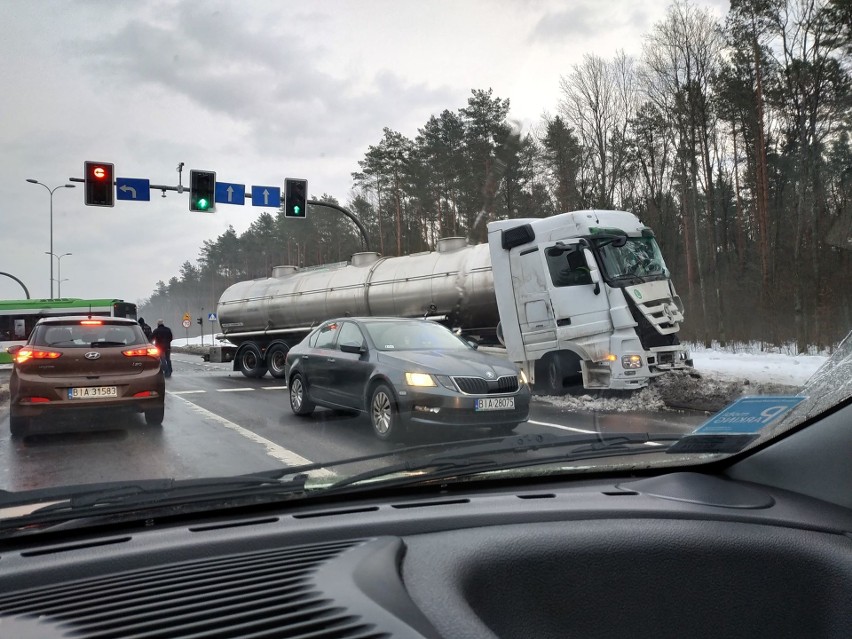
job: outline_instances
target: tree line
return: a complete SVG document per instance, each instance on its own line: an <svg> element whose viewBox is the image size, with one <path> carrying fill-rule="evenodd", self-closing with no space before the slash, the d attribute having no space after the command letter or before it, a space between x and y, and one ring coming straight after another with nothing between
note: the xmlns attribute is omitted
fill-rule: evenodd
<svg viewBox="0 0 852 639"><path fill-rule="evenodd" d="M676 0L643 38L642 54L636 58L620 52L609 59L590 52L560 78L560 102L527 131L512 119L509 99L496 96L491 89L473 89L464 106L432 115L412 138L386 127L358 162L345 206L365 223L373 250L388 256L434 249L439 237L462 236L473 242L484 241L489 220L548 216L559 212L593 208L631 210L654 229L677 288L688 309L683 337L699 341L730 340L825 346L838 342L852 326L852 4L847 0L733 0L724 21L687 0ZM178 275L158 285L139 312L177 319L185 309L211 309L225 287L239 280L268 276L276 264L307 266L342 261L364 248L357 229L337 213L311 206L304 221L263 213L240 236L231 228L216 239L203 242L197 263L185 262ZM317 199L339 203L325 193Z"/></svg>

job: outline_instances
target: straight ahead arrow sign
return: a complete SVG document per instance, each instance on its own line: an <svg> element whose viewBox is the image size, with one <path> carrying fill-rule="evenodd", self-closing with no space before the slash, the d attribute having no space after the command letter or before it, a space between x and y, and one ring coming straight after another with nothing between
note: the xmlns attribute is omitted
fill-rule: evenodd
<svg viewBox="0 0 852 639"><path fill-rule="evenodd" d="M279 208L281 201L281 197L280 188L269 186L252 186L251 190L252 206L274 207Z"/></svg>
<svg viewBox="0 0 852 639"><path fill-rule="evenodd" d="M240 205L245 205L245 185L241 184L218 182L217 180L215 190L215 199L217 203Z"/></svg>

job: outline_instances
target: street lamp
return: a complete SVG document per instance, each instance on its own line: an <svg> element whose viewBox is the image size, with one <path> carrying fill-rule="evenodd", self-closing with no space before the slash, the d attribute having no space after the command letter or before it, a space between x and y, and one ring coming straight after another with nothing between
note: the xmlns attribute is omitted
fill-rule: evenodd
<svg viewBox="0 0 852 639"><path fill-rule="evenodd" d="M66 253L61 255L57 255L53 253L49 252L44 253L57 258L57 265L58 267L56 280L58 285L57 297L61 299L61 285L62 281L69 281L67 279L63 280L61 277L61 260L63 257L72 255L72 253ZM51 295L52 297L52 290Z"/></svg>
<svg viewBox="0 0 852 639"><path fill-rule="evenodd" d="M40 185L47 189L50 194L50 249L49 254L53 256L53 195L56 190L60 188L75 188L75 184L68 184L60 185L52 189L46 185L34 179L26 179L27 182ZM51 257L50 264L50 298L53 299L53 284L54 280L53 275L53 262Z"/></svg>

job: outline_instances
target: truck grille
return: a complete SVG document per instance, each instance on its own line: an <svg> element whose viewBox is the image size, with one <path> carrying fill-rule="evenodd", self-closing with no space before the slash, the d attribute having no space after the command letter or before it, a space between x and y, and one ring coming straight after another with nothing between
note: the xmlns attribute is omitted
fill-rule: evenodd
<svg viewBox="0 0 852 639"><path fill-rule="evenodd" d="M461 392L465 394L472 395L503 394L516 392L519 388L518 377L514 376L503 376L495 380L490 380L480 377L475 377L461 376L452 378Z"/></svg>

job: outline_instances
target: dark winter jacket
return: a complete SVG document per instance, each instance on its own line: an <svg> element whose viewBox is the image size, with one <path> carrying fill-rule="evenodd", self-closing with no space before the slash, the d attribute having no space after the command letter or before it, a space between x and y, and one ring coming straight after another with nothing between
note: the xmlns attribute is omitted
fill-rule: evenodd
<svg viewBox="0 0 852 639"><path fill-rule="evenodd" d="M172 331L164 325L160 325L155 329L153 331L153 343L158 347L165 351L169 351L173 337Z"/></svg>

